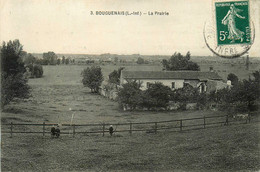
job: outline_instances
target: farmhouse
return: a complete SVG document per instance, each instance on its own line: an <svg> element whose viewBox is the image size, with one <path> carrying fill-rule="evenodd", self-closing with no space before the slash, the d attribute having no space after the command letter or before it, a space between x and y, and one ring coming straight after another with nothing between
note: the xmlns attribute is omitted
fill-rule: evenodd
<svg viewBox="0 0 260 172"><path fill-rule="evenodd" d="M214 72L189 71L132 71L122 70L121 73L120 81L120 85L127 83L128 81L132 81L135 80L140 82L141 84L141 88L142 90L146 90L149 86L151 84L156 82L160 82L174 90L175 89L181 88L188 84L195 88L199 88L200 92L209 92L215 90L221 89L229 86L229 84L223 82L222 78L216 73Z"/></svg>

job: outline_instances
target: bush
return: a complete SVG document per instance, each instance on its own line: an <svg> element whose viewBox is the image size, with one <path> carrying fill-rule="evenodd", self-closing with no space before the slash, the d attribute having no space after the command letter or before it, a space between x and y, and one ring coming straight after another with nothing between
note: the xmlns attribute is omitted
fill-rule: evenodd
<svg viewBox="0 0 260 172"><path fill-rule="evenodd" d="M43 67L40 65L34 65L34 71L33 75L37 78L38 78L42 77L43 73Z"/></svg>
<svg viewBox="0 0 260 172"><path fill-rule="evenodd" d="M238 83L238 78L235 74L231 73L229 75L228 73L227 80L230 80L232 85L237 85Z"/></svg>
<svg viewBox="0 0 260 172"><path fill-rule="evenodd" d="M260 76L258 71L257 71L253 73L254 79L244 80L241 82L239 81L229 89L227 88L219 90L210 94L209 98L215 102L219 104L220 110L227 110L227 111L236 113L237 112L245 112L257 110L257 104L260 98Z"/></svg>
<svg viewBox="0 0 260 172"><path fill-rule="evenodd" d="M194 103L198 101L199 100L197 100L199 96L199 92L197 88L194 88L190 85L188 84L186 85L182 88L177 89L172 92L171 96L171 100L175 102L181 102L190 103Z"/></svg>
<svg viewBox="0 0 260 172"><path fill-rule="evenodd" d="M155 107L156 108L161 108L159 107L165 108L167 107L169 102L170 98L171 89L167 86L164 86L162 83L158 82L154 84L150 84L150 85L148 89L144 91L143 96L143 101L142 106L148 108L148 110Z"/></svg>
<svg viewBox="0 0 260 172"><path fill-rule="evenodd" d="M91 90L91 92L93 92L97 93L100 85L101 85L101 84L103 80L103 75L100 67L98 66L93 66L89 68L83 70L82 73L83 78L82 81L83 85L90 88Z"/></svg>
<svg viewBox="0 0 260 172"><path fill-rule="evenodd" d="M142 90L141 92L140 87L141 85L135 81L134 81L122 85L122 88L119 89L118 96L118 100L121 107L125 108L129 107L132 110L136 109L137 107L141 105L143 100L142 97Z"/></svg>
<svg viewBox="0 0 260 172"><path fill-rule="evenodd" d="M36 64L44 65L48 65L48 61L45 59L37 59L35 63Z"/></svg>
<svg viewBox="0 0 260 172"><path fill-rule="evenodd" d="M198 95L197 100L197 109L205 109L207 107L208 97L205 93L202 93Z"/></svg>
<svg viewBox="0 0 260 172"><path fill-rule="evenodd" d="M39 64L30 64L25 67L29 68L30 76L28 77L33 78L39 78L43 76L43 67Z"/></svg>
<svg viewBox="0 0 260 172"><path fill-rule="evenodd" d="M178 109L176 110L180 110L183 111L187 109L186 106L187 108L187 103L183 102L181 104L180 102Z"/></svg>
<svg viewBox="0 0 260 172"><path fill-rule="evenodd" d="M236 102L234 106L234 112L237 113L245 113L249 111L247 103L243 102Z"/></svg>

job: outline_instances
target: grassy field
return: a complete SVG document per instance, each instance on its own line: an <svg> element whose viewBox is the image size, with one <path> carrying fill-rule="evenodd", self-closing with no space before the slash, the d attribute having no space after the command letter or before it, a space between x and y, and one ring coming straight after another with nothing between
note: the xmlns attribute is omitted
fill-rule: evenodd
<svg viewBox="0 0 260 172"><path fill-rule="evenodd" d="M226 126L221 127L187 132L160 132L156 134L134 133L131 137L127 134L117 134L113 137L97 135L78 135L74 138L67 135L62 136L58 139L51 139L50 136L14 134L14 138L9 138L9 135L2 134L2 144L1 148L2 164L2 171L92 171L168 171L177 170L184 171L234 171L243 170L256 171L260 169L259 140L259 130L258 123ZM109 123L142 122L167 120L187 118L217 115L223 115L226 113L214 111L189 111L181 112L177 111L169 112L143 112L139 111L131 112L124 112L119 110L117 102L112 101L99 95L91 94L88 88L82 86L80 73L87 66L80 66L71 65L67 66L44 66L44 77L37 79L30 79L29 83L32 88L32 97L24 101L16 101L5 107L5 111L1 113L1 122L4 124L12 122L17 123L70 123L72 113L75 113L74 123L79 124L100 123L104 122ZM106 65L101 68L106 78L110 72L119 67L115 65ZM134 69L148 70L152 67L148 65L146 66L127 66L127 68ZM160 70L162 66L153 66L153 70ZM2 126L2 131L8 131L9 129ZM18 130L25 130L25 127ZM73 112L68 109L73 108Z"/></svg>
<svg viewBox="0 0 260 172"><path fill-rule="evenodd" d="M134 134L131 136L124 136L116 135L115 137L87 136L81 135L74 138L66 136L62 136L58 139L33 135L18 135L10 138L4 134L2 138L2 171L100 171L257 171L260 169L259 140L259 129L258 124L244 124L218 128L202 130L197 130L190 132L160 132L157 134Z"/></svg>

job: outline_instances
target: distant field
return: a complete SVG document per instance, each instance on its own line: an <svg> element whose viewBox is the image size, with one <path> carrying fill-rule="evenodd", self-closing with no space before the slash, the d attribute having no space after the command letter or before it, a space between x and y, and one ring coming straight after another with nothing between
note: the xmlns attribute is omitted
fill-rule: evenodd
<svg viewBox="0 0 260 172"><path fill-rule="evenodd" d="M174 118L185 117L189 117L190 113L168 112L162 112L158 114L158 112L121 112L118 108L118 103L107 99L99 95L91 94L88 88L84 87L81 82L82 78L80 74L83 69L87 67L82 65L61 65L59 66L44 66L44 76L41 78L29 80L29 84L32 88L32 97L28 100L18 102L20 103L15 102L9 106L6 107L10 113L2 115L4 122L9 122L12 120L22 121L41 122L45 121L54 122L58 122L69 123L72 112L68 110L71 108L75 111L75 123L80 122L88 123L95 122L119 122L154 121L162 119L167 120L172 119L174 113ZM161 70L161 66L141 65L130 66L124 66L128 69L133 70ZM103 76L107 79L109 73L116 69L116 70L121 66L113 65L103 65L102 68ZM223 72L223 70L228 71L236 70L230 67L222 67L224 70L220 69L223 76L224 74L229 72ZM245 75L250 72L243 70L237 70L240 73ZM198 116L193 111L190 116ZM11 112L15 111L15 113Z"/></svg>
<svg viewBox="0 0 260 172"><path fill-rule="evenodd" d="M201 112L185 112L185 115L181 112L124 112L119 110L118 103L98 95L90 93L89 89L83 86L81 82L82 77L80 75L81 71L87 66L67 65L69 66L44 66L44 74L43 78L33 79L29 79L29 84L32 88L32 98L27 100L13 103L6 107L8 113L3 113L2 117L2 121L7 122L13 121L14 122L22 122L26 121L33 122L42 122L44 121L54 123L69 123L72 112L68 110L71 108L75 112L74 123L92 123L111 122L109 123L127 122L154 121L193 117L202 116ZM119 66L101 66L105 77L106 76ZM149 70L150 66L137 66L134 68L139 68L142 70ZM218 112L211 112L207 115L218 115ZM156 69L155 65L152 69Z"/></svg>
<svg viewBox="0 0 260 172"><path fill-rule="evenodd" d="M174 132L160 132L157 134L134 133L132 137L125 135L118 134L114 137L95 135L90 136L84 135L77 135L74 139L69 136L63 136L59 139L51 139L48 134L43 139L41 135L21 135L15 134L12 139L6 134L2 135L2 171L40 171L47 170L51 171L92 170L104 171L108 170L112 171L116 170L129 171L143 170L148 171L154 170L158 171L162 171L175 169L187 171L191 170L204 171L212 170L221 171L254 170L260 169L259 142L259 130L258 123L250 124L216 128L179 133ZM24 101L16 101L7 106L4 112L1 113L1 122L4 124L12 122L17 123L70 123L72 112L76 113L73 123L79 124L100 123L104 122L109 123L140 122L157 121L217 115L223 115L226 113L214 111L195 111L149 112L136 111L132 112L123 112L118 109L118 103L105 98L99 95L91 94L88 88L82 86L80 73L87 66L67 65L69 66L44 66L44 77L37 79L30 79L29 84L32 88L32 98ZM161 66L139 65L134 66L127 66L125 67L131 69L150 70L161 70ZM106 79L110 72L121 67L116 65L106 65L101 68ZM230 67L222 68L228 71L237 70ZM10 130L1 126L2 131ZM245 72L240 70L241 75ZM21 131L27 128L20 128ZM73 112L68 109L72 108Z"/></svg>

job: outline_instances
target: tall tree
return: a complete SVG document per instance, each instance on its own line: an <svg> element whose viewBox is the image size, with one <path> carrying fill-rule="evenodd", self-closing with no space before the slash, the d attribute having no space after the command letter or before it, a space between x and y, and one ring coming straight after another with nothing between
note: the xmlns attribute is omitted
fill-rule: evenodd
<svg viewBox="0 0 260 172"><path fill-rule="evenodd" d="M191 54L189 53L191 52L187 52L187 53L184 57L181 53L177 53L175 52L171 57L169 60L164 59L162 62L162 64L165 70L173 71L180 70L190 70L199 71L200 69L199 65L197 63L190 61Z"/></svg>
<svg viewBox="0 0 260 172"><path fill-rule="evenodd" d="M62 60L62 64L65 64L65 59L66 59L63 55Z"/></svg>
<svg viewBox="0 0 260 172"><path fill-rule="evenodd" d="M9 103L15 98L23 98L21 99L28 98L30 95L30 88L27 84L27 80L24 76L25 69L24 64L21 57L22 53L23 46L20 44L19 40L13 40L15 41L10 41L6 44L4 41L1 50L1 101L1 107L3 107Z"/></svg>
<svg viewBox="0 0 260 172"><path fill-rule="evenodd" d="M58 59L57 55L53 52L46 52L48 53L43 53L43 59L47 61L49 65L56 65L57 63L57 59Z"/></svg>
<svg viewBox="0 0 260 172"><path fill-rule="evenodd" d="M104 79L103 80L103 75L100 67L98 66L92 66L90 67L89 67L83 70L82 73L83 78L82 81L83 85L90 88L91 90L91 92L98 92L99 87Z"/></svg>
<svg viewBox="0 0 260 172"><path fill-rule="evenodd" d="M145 60L143 58L139 57L138 56L137 63L138 64L144 64L145 62Z"/></svg>

